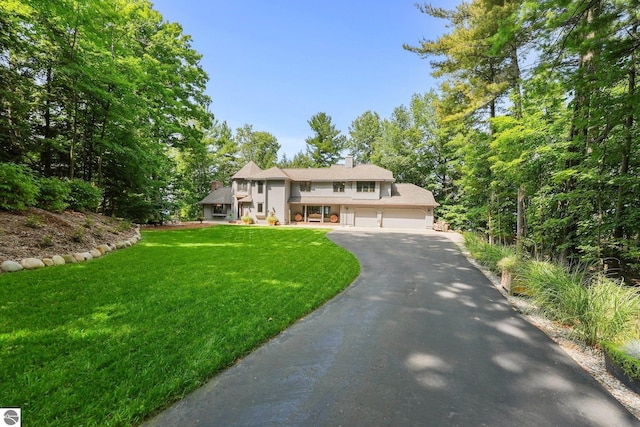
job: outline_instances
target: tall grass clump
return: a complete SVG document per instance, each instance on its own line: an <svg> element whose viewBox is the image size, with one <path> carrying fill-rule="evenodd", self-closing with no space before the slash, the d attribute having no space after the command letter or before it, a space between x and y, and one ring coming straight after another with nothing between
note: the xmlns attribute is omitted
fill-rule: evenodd
<svg viewBox="0 0 640 427"><path fill-rule="evenodd" d="M584 272L578 271L571 273L560 265L539 261L531 261L528 265L525 274L529 292L537 304L549 318L575 327L576 321L588 306L588 288L582 284L586 281Z"/></svg>
<svg viewBox="0 0 640 427"><path fill-rule="evenodd" d="M587 305L578 317L577 331L588 345L594 346L604 341L618 340L623 339L633 334L640 310L640 301L636 288L624 286L599 274L593 278L588 289Z"/></svg>
<svg viewBox="0 0 640 427"><path fill-rule="evenodd" d="M516 254L515 249L507 246L489 244L482 238L476 234L466 232L464 235L465 246L473 258L477 260L481 265L485 266L495 273L499 273L502 269L497 265L502 259Z"/></svg>
<svg viewBox="0 0 640 427"><path fill-rule="evenodd" d="M524 259L518 256L513 248L490 245L474 234L466 233L465 244L472 256L482 264L496 272L503 271L511 275L512 285L523 287L526 295L530 296L546 317L572 327L575 333L589 346L598 346L607 341L625 341L638 335L637 326L640 322L640 296L636 288L625 286L600 274L594 274L585 267L571 270L561 264Z"/></svg>

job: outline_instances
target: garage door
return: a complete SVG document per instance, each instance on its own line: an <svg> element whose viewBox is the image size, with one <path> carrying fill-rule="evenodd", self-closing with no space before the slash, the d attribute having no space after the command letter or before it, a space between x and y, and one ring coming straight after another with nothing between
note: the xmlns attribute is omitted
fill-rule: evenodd
<svg viewBox="0 0 640 427"><path fill-rule="evenodd" d="M377 218L377 212L375 209L367 208L360 208L355 211L355 227L378 227Z"/></svg>
<svg viewBox="0 0 640 427"><path fill-rule="evenodd" d="M383 227L388 228L401 228L422 229L426 229L426 214L424 210L420 209L389 209L383 211Z"/></svg>

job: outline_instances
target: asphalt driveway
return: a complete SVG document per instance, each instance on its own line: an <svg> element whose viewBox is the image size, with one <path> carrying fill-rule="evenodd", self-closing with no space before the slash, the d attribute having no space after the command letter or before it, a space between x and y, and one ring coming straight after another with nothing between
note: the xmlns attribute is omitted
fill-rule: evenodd
<svg viewBox="0 0 640 427"><path fill-rule="evenodd" d="M148 423L152 426L535 426L628 426L640 423L544 334L521 318L482 274L470 264L451 241L436 234L385 233L352 230L330 232L329 238L357 255L362 267L362 274L346 291Z"/></svg>

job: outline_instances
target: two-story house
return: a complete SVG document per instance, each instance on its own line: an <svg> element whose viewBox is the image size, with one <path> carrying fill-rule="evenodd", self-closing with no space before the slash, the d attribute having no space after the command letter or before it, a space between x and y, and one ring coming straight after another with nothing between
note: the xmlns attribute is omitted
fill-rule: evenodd
<svg viewBox="0 0 640 427"><path fill-rule="evenodd" d="M251 161L233 176L231 188L217 188L199 203L203 205L205 219L212 219L224 212L236 220L248 213L258 223L265 222L267 216L272 211L282 224L301 222L331 223L346 226L426 229L433 227L435 207L439 206L431 192L412 184L396 184L392 172L377 166L368 164L355 165L352 157L346 157L344 163L325 168L290 169L273 167L264 171Z"/></svg>

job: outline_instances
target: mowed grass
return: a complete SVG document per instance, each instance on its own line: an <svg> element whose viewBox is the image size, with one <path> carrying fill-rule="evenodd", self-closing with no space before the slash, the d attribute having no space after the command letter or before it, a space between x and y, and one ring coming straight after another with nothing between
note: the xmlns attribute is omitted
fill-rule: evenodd
<svg viewBox="0 0 640 427"><path fill-rule="evenodd" d="M327 239L325 230L220 226L206 229L143 232L143 241L134 247L85 263L32 271L0 275L0 407L22 407L23 425L87 426L135 425L201 385L208 379L342 290L359 275L359 264L353 256Z"/></svg>

